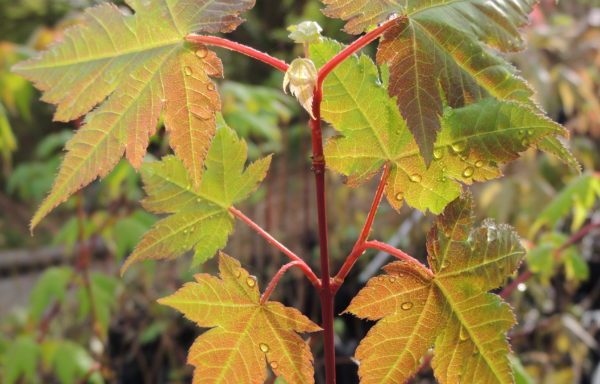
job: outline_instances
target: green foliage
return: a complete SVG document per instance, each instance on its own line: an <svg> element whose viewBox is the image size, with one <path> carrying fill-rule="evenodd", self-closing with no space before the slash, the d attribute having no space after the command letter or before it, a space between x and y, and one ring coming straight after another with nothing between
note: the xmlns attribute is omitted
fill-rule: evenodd
<svg viewBox="0 0 600 384"><path fill-rule="evenodd" d="M269 156L255 162L244 168L247 158L247 146L228 126L220 126L206 157L206 167L199 189L195 190L182 162L172 156L165 157L162 161L145 164L141 170L148 198L143 201L144 208L155 213L170 213L173 214L155 224L150 231L145 234L122 268L123 272L134 262L144 259L171 259L179 256L191 248L195 249L194 264L203 262L214 255L216 251L224 247L230 234L233 230L233 218L227 209L246 198L254 191L265 176L271 160Z"/></svg>
<svg viewBox="0 0 600 384"><path fill-rule="evenodd" d="M558 232L552 232L543 235L536 243L536 246L528 253L527 260L528 265L531 271L535 273L541 279L543 283L548 284L550 279L556 272L558 267L563 266L568 280L576 282L586 280L589 276L589 267L575 246L569 246L563 249L563 245L569 240L567 236Z"/></svg>
<svg viewBox="0 0 600 384"><path fill-rule="evenodd" d="M391 169L386 194L391 205L398 210L404 201L418 209L440 213L449 202L459 196L461 189L459 182L470 184L474 181L483 181L502 176L497 165L516 159L518 154L548 135L566 135L563 128L528 107L517 103L497 101L487 98L462 108L447 108L441 121L442 129L434 145L433 164L427 166L396 107L394 100L386 94L385 85L381 83L376 66L368 57L350 58L337 67L324 82L322 116L345 136L330 139L325 146L328 167L347 176L349 185L358 185L372 176L387 162ZM320 67L339 52L342 47L337 43L330 40L311 47L311 55Z"/></svg>
<svg viewBox="0 0 600 384"><path fill-rule="evenodd" d="M51 355L50 362L57 376L62 384L74 384L80 382L89 373L93 366L94 362L85 349L76 343L67 341L61 341L54 347ZM104 382L97 372L89 376L87 382L94 384L100 384Z"/></svg>
<svg viewBox="0 0 600 384"><path fill-rule="evenodd" d="M39 347L32 335L20 335L6 349L11 352L3 355L3 376L5 384L12 384L17 383L21 378L28 382L35 382L34 378L36 377L37 363L41 352Z"/></svg>
<svg viewBox="0 0 600 384"><path fill-rule="evenodd" d="M600 179L595 174L584 174L568 183L545 208L538 216L531 229L530 233L530 237L534 236L537 231L544 225L555 227L559 220L565 217L568 213L573 212L574 218L571 227L572 230L577 230L583 223L586 218L588 211L592 208L600 194Z"/></svg>
<svg viewBox="0 0 600 384"><path fill-rule="evenodd" d="M71 268L65 267L52 267L47 269L37 281L32 290L29 300L29 309L31 318L35 323L39 322L47 306L55 300L59 303L64 303L67 293L67 287L72 277L74 272Z"/></svg>

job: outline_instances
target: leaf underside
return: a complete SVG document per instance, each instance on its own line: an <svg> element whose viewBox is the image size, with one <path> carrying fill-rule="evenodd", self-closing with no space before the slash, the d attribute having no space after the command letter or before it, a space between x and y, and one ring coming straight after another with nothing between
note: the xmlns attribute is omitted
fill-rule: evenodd
<svg viewBox="0 0 600 384"><path fill-rule="evenodd" d="M188 363L195 367L193 384L225 383L236 384L242 383L261 384L267 379L266 363L268 362L273 372L289 383L312 384L314 380L313 358L308 345L297 333L321 331L319 327L294 308L286 307L277 302L260 303L259 289L255 279L234 259L222 253L219 260L220 279L207 274L195 274L196 283L187 283L172 296L159 300L161 304L170 306L180 311L189 319L195 322L201 327L211 328L196 339L189 352Z"/></svg>
<svg viewBox="0 0 600 384"><path fill-rule="evenodd" d="M544 138L554 135L566 135L564 128L545 117L531 106L511 101L500 101L489 97L460 108L446 107L441 120L441 130L433 147L433 161L428 168L415 140L407 128L407 124L396 107L394 98L390 97L381 81L377 66L366 56L354 56L341 63L323 83L322 117L344 136L330 138L325 145L326 164L329 168L347 176L349 185L357 185L367 180L381 169L384 164L389 163L391 169L385 190L388 201L394 208L399 209L405 201L414 208L440 213L446 205L460 195L461 183L470 184L474 181L483 181L502 176L498 165L517 159L520 153L537 144ZM340 44L331 40L311 46L311 57L320 67L343 48Z"/></svg>
<svg viewBox="0 0 600 384"><path fill-rule="evenodd" d="M508 226L496 225L493 221L487 220L479 227L472 229L472 197L468 194L451 203L437 219L427 238L428 258L432 273L426 273L424 267L404 262L395 262L384 267L386 274L371 279L353 300L346 311L359 317L378 321L357 348L356 357L360 360L359 373L362 383L403 383L418 371L423 357L432 346L434 353L432 364L435 376L441 384L462 382L477 384L512 383L513 379L508 356L510 348L504 334L514 323L514 317L508 305L497 296L487 292L501 285L505 278L516 270L525 253L517 235Z"/></svg>
<svg viewBox="0 0 600 384"><path fill-rule="evenodd" d="M222 125L217 131L205 161L206 168L198 190L194 189L189 174L180 160L174 156L167 156L157 162L144 163L141 168L141 172L144 188L148 196L142 203L148 211L158 214L171 214L159 221L144 235L123 266L122 273L133 263L145 259L173 259L194 248L194 263L197 264L205 261L225 246L229 235L233 230L233 218L228 209L254 192L266 175L271 161L271 155L256 161L244 169L247 158L247 145L229 127Z"/></svg>
<svg viewBox="0 0 600 384"><path fill-rule="evenodd" d="M185 42L184 37L194 31L215 32L230 32L243 21L236 15L252 7L255 0L236 0L225 2L213 0L129 0L128 4L135 12L132 16L111 3L106 3L86 10L82 24L67 31L64 40L34 58L16 65L14 71L33 81L37 88L43 90L43 100L57 105L55 120L71 121L87 113L84 124L66 146L67 152L51 192L39 208L32 220L32 228L55 207L76 191L96 179L107 175L124 154L135 168L139 167L146 152L149 138L154 132L162 112L166 128L170 133L170 145L184 164L195 187L199 185L205 156L215 131L215 114L221 106L215 83L209 77L222 77L222 64L218 57L204 46L194 47Z"/></svg>
<svg viewBox="0 0 600 384"><path fill-rule="evenodd" d="M328 6L323 10L326 15L347 20L345 30L350 33L357 34L389 19L396 19L395 23L382 36L377 55L377 64L388 65L390 72L388 87L389 95L397 98L396 103L428 166L434 158L434 146L438 134L443 128L444 105L459 108L489 97L499 100L512 101L538 109L531 97L533 93L511 64L501 57L498 52L514 52L522 49L524 45L519 28L525 26L535 0L430 0L398 1L378 0L366 2L361 0L322 0ZM569 164L574 165L572 157L559 141L562 150L552 152Z"/></svg>

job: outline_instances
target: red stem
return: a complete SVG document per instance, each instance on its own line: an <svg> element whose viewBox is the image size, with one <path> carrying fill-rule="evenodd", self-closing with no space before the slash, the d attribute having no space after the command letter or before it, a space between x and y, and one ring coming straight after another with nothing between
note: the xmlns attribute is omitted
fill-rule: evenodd
<svg viewBox="0 0 600 384"><path fill-rule="evenodd" d="M262 296L260 301L262 305L268 300L273 291L276 287L280 279L290 268L294 267L298 267L302 268L302 262L298 261L292 261L282 266L275 275L270 282Z"/></svg>
<svg viewBox="0 0 600 384"><path fill-rule="evenodd" d="M321 289L321 283L319 279L305 261L298 256L282 244L256 223L240 211L233 207L230 207L229 210L231 213L239 218L269 242L292 260L299 263L298 265L311 282L317 289Z"/></svg>
<svg viewBox="0 0 600 384"><path fill-rule="evenodd" d="M416 259L401 250L394 247L388 244L378 241L372 240L374 241L368 241L364 243L365 249L377 249L386 252L400 260L404 261L409 262L421 268L429 277L433 278L434 276L432 271L421 263Z"/></svg>
<svg viewBox="0 0 600 384"><path fill-rule="evenodd" d="M315 176L318 222L322 287L320 293L322 316L322 327L324 331L324 344L326 384L336 384L336 377L335 351L333 322L334 318L334 293L331 285L328 246L328 236L326 206L325 181L324 177L325 169L325 161L323 149L323 144L321 122L321 112L322 90L321 86L317 86L314 93L312 110L314 118L311 118L310 123L313 153L312 158L312 169Z"/></svg>
<svg viewBox="0 0 600 384"><path fill-rule="evenodd" d="M196 43L217 46L241 53L270 65L283 72L287 72L289 65L281 60L273 57L263 52L261 52L253 48L225 39L213 36L195 35L187 35L186 40L192 43Z"/></svg>
<svg viewBox="0 0 600 384"><path fill-rule="evenodd" d="M335 56L320 69L318 73L318 83L320 89L324 80L330 73L332 71L347 58L373 41L383 34L386 30L395 25L398 19L394 19L387 22L356 40Z"/></svg>
<svg viewBox="0 0 600 384"><path fill-rule="evenodd" d="M365 249L364 245L369 235L375 215L382 199L390 169L389 163L386 163L382 174L381 179L366 220L361 232L350 254L346 259L339 271L334 278L334 289L337 291L345 279L351 269L359 257L364 253Z"/></svg>
<svg viewBox="0 0 600 384"><path fill-rule="evenodd" d="M569 238L569 239L558 248L554 252L553 256L555 260L559 258L561 252L570 246L573 245L581 240L592 230L596 228L600 227L600 222L592 222L583 227ZM516 289L520 283L523 283L533 276L535 274L530 270L528 269L523 272L516 278L506 287L499 293L499 297L505 298L509 296Z"/></svg>

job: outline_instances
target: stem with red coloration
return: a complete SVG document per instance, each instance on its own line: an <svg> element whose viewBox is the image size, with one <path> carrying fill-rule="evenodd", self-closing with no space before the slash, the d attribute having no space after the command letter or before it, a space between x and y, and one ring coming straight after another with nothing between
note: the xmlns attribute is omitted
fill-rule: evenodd
<svg viewBox="0 0 600 384"><path fill-rule="evenodd" d="M256 223L234 207L230 207L228 211L239 218L264 238L292 260L298 263L298 265L311 282L317 289L321 289L321 282L306 262L282 244Z"/></svg>
<svg viewBox="0 0 600 384"><path fill-rule="evenodd" d="M385 164L385 166L378 187L365 223L357 240L350 254L346 259L340 270L333 279L334 290L337 290L341 285L358 258L363 254L365 249L364 245L369 235L375 215L382 199L390 169L389 162Z"/></svg>
<svg viewBox="0 0 600 384"><path fill-rule="evenodd" d="M321 288L320 293L322 316L322 327L324 331L324 345L326 380L326 384L336 384L335 348L333 323L334 317L334 293L331 285L329 259L328 246L328 237L324 173L325 175L325 161L323 149L323 144L321 122L321 111L322 89L319 84L314 92L312 113L314 117L310 121L313 154L312 155L312 169L315 175L318 223L321 270Z"/></svg>
<svg viewBox="0 0 600 384"><path fill-rule="evenodd" d="M434 276L432 271L421 263L416 259L402 251L388 244L378 241L374 240L372 241L368 241L364 243L365 248L369 249L368 248L380 250L386 252L400 260L411 263L421 268L423 272L427 274L429 277L433 278Z"/></svg>
<svg viewBox="0 0 600 384"><path fill-rule="evenodd" d="M237 43L229 40L217 37L191 34L191 35L186 36L186 40L192 43L216 46L224 48L241 53L270 65L283 72L287 72L288 64L281 60L273 57L268 54L242 44Z"/></svg>
<svg viewBox="0 0 600 384"><path fill-rule="evenodd" d="M271 294L276 287L280 279L283 275L288 270L293 267L302 267L302 262L298 261L292 261L282 266L271 280L261 298L260 302L263 304L268 300Z"/></svg>
<svg viewBox="0 0 600 384"><path fill-rule="evenodd" d="M324 80L329 74L333 70L346 59L356 52L364 47L376 39L388 29L397 23L400 18L396 18L387 22L356 40L326 63L318 72L318 83L320 89Z"/></svg>

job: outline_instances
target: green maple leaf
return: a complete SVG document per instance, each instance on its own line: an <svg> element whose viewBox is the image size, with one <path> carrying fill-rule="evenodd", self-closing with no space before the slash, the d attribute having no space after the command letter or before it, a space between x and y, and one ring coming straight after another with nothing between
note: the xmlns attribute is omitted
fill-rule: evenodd
<svg viewBox="0 0 600 384"><path fill-rule="evenodd" d="M296 332L315 332L321 329L297 310L272 301L261 303L257 281L234 259L222 253L219 260L220 279L207 274L195 274L196 282L187 284L172 296L159 300L160 304L168 305L184 313L186 317L203 327L211 328L196 339L189 352L188 362L195 366L193 384L222 383L236 384L240 383L257 384L264 383L267 377L266 360L275 374L290 383L314 384L312 357L309 346Z"/></svg>
<svg viewBox="0 0 600 384"><path fill-rule="evenodd" d="M397 97L397 104L428 165L433 157L433 145L442 126L440 120L444 112L444 100L452 107L461 107L487 97L513 101L534 106L531 97L533 93L525 82L517 75L514 67L495 52L513 52L522 49L523 43L519 29L527 23L527 16L536 0L433 0L395 1L379 0L366 2L359 0L323 0L328 6L324 11L327 15L348 20L345 30L350 33L361 33L371 26L395 17L397 23L386 31L382 38L377 55L378 64L388 64L390 69L389 94ZM562 159L567 162L566 153L562 153Z"/></svg>
<svg viewBox="0 0 600 384"><path fill-rule="evenodd" d="M151 134L155 131L161 112L170 135L170 143L178 157L183 161L195 186L199 185L203 167L203 161L215 130L215 112L221 108L216 86L209 76L222 76L222 64L215 54L204 47L195 48L185 42L185 37L192 31L217 32L229 32L236 28L242 20L235 15L254 6L254 0L235 0L226 2L211 0L129 0L128 4L136 12L132 15L109 3L86 10L82 24L67 31L64 40L37 56L14 67L15 71L33 81L38 88L44 91L43 100L57 105L55 119L61 121L73 120L85 114L98 105L86 118L84 124L66 146L67 152L52 190L32 219L32 228L51 210L79 189L97 178L106 176L124 154L136 168L140 166Z"/></svg>
<svg viewBox="0 0 600 384"><path fill-rule="evenodd" d="M394 208L399 209L404 201L415 208L440 213L446 205L460 195L461 183L470 184L474 181L483 181L502 176L498 165L516 159L519 154L549 135L567 135L565 130L530 107L516 102L495 100L487 98L461 108L446 108L441 121L442 129L433 147L433 163L428 167L395 104L394 98L388 96L384 84L380 81L378 68L367 56L349 58L335 69L323 84L322 116L345 136L329 139L325 146L326 163L328 167L347 176L349 185L357 185L367 180L387 163L391 168L385 191L389 202ZM322 44L311 45L311 57L319 67L341 50L341 44L326 39Z"/></svg>
<svg viewBox="0 0 600 384"><path fill-rule="evenodd" d="M147 210L159 214L173 214L156 223L141 239L139 243L122 267L122 273L134 262L145 259L174 259L192 248L195 250L194 263L200 263L213 256L217 250L225 246L228 236L233 230L233 216L227 209L248 197L265 177L271 161L271 155L256 161L244 169L247 158L247 145L229 127L223 126L218 129L205 161L206 168L198 190L193 188L193 183L180 160L173 156L168 156L157 162L145 163L140 167L145 190L149 196L141 203Z"/></svg>
<svg viewBox="0 0 600 384"><path fill-rule="evenodd" d="M432 271L411 263L397 262L385 266L386 274L371 279L353 300L347 310L359 317L379 321L357 347L356 356L360 361L359 372L362 384L375 383L379 384L404 382L416 373L421 364L420 359L433 345L434 349L433 370L440 383L512 383L513 379L509 359L510 348L504 334L515 322L510 307L497 296L486 291L500 286L505 278L516 270L525 253L517 235L507 226L498 225L487 219L480 227L472 229L472 196L466 195L450 204L437 219L427 238L428 260Z"/></svg>

